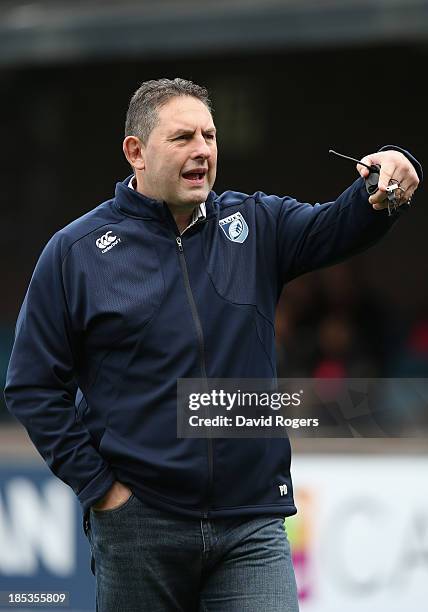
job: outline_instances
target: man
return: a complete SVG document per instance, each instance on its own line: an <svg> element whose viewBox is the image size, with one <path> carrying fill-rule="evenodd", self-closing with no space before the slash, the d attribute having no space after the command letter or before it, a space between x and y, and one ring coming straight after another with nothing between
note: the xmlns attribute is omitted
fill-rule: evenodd
<svg viewBox="0 0 428 612"><path fill-rule="evenodd" d="M335 202L313 206L259 192L251 196L229 191L219 196L212 191L217 167L216 131L206 90L186 80L162 80L144 82L130 101L123 150L134 174L116 186L115 196L58 232L46 246L36 267L18 319L16 337L7 377L6 396L9 409L19 418L52 471L75 490L82 505L95 565L98 611L235 611L294 612L298 607L288 542L283 527L283 517L296 513L290 475L290 447L287 439L178 439L176 429L176 383L178 378L274 378L274 307L285 282L309 270L338 261L376 242L399 216L385 211L388 180L397 181L401 204L409 201L421 177L420 164L409 154L390 147L363 158L362 163L381 165L378 191L368 199L363 179L359 178ZM368 175L368 169L358 164L361 178ZM73 404L79 387L77 409Z"/></svg>

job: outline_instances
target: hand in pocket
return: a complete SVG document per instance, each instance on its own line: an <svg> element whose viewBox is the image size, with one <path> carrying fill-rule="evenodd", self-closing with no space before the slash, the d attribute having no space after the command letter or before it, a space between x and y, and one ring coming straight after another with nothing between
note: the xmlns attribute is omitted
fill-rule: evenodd
<svg viewBox="0 0 428 612"><path fill-rule="evenodd" d="M108 491L105 496L96 502L92 507L95 511L102 511L118 509L128 501L132 494L132 490L126 485L118 481L116 481Z"/></svg>

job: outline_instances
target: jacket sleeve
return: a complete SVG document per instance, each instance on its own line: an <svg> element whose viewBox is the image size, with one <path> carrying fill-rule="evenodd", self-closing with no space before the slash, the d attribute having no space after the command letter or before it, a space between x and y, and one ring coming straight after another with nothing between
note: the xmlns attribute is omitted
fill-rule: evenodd
<svg viewBox="0 0 428 612"><path fill-rule="evenodd" d="M77 352L64 292L62 273L61 241L56 234L45 248L36 266L18 317L14 344L6 378L5 398L8 409L25 427L33 443L52 471L75 491L85 511L110 488L115 479L113 472L94 446L89 433L77 418L74 402L77 389L75 374L75 356Z"/></svg>
<svg viewBox="0 0 428 612"><path fill-rule="evenodd" d="M291 198L282 198L276 226L278 263L280 282L284 283L306 272L334 264L362 251L374 244L385 234L407 208L403 206L390 217L387 210L375 211L369 203L364 181L360 177L334 201L323 204L312 205L298 202ZM422 170L418 161L406 151L388 144L380 150L393 149L398 150L405 154L414 165L420 179L422 180Z"/></svg>

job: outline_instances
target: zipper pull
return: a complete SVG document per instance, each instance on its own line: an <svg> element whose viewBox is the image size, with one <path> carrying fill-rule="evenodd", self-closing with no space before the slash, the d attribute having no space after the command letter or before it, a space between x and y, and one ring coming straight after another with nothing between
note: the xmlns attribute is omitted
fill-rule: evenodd
<svg viewBox="0 0 428 612"><path fill-rule="evenodd" d="M180 253L183 253L182 241L180 236L176 236L176 240L178 247Z"/></svg>

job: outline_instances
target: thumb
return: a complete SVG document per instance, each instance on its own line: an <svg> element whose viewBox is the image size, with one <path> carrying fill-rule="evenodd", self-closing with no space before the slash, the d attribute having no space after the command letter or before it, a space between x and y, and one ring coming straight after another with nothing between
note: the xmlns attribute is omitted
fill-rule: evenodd
<svg viewBox="0 0 428 612"><path fill-rule="evenodd" d="M356 168L362 178L367 178L370 172L370 170L365 166L361 164L357 164ZM368 165L369 166L373 165L375 163L371 157L372 156L366 156L360 159L360 161L364 164Z"/></svg>

